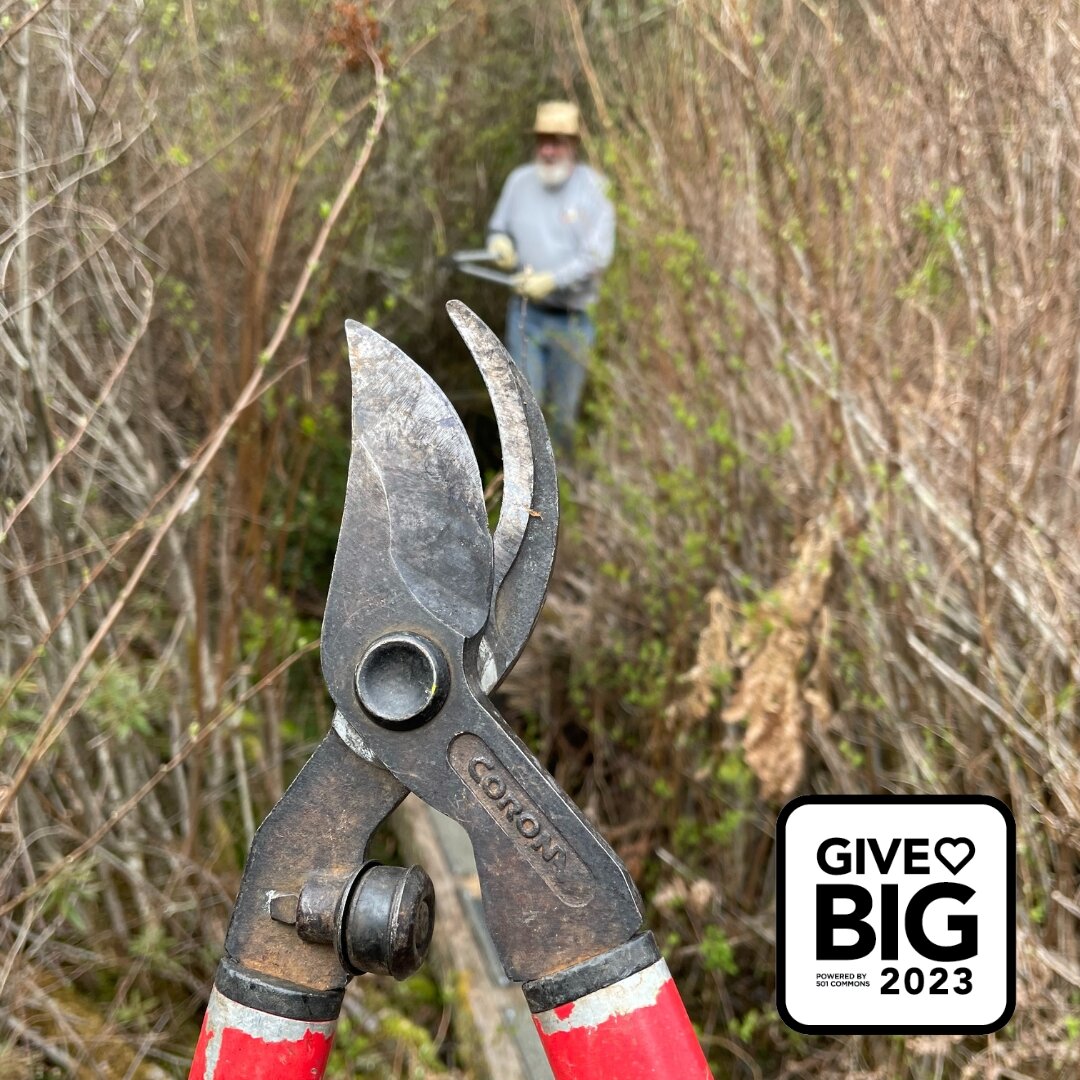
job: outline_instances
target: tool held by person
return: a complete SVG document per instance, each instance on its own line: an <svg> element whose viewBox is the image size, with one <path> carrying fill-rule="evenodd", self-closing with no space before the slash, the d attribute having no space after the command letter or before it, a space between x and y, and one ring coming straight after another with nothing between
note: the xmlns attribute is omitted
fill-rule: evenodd
<svg viewBox="0 0 1080 1080"><path fill-rule="evenodd" d="M496 256L489 248L463 250L452 253L444 259L444 263L461 272L471 276L510 288L514 288L515 275L482 264L494 261Z"/></svg>
<svg viewBox="0 0 1080 1080"><path fill-rule="evenodd" d="M501 514L491 535L479 470L462 422L435 382L391 342L356 322L346 322L352 377L353 438L343 518L322 628L322 669L336 708L331 730L254 836L190 1074L196 1080L309 1080L323 1075L345 987L352 977L369 971L405 979L421 965L431 939L436 907L431 881L421 867L387 867L367 859L372 834L410 791L464 827L473 845L488 932L508 977L521 985L556 1080L705 1080L711 1076L681 999L650 932L642 932L642 900L618 857L499 715L489 698L523 649L541 607L554 559L558 516L556 472L546 425L528 385L493 332L467 307L452 300L449 314L474 357L493 401L502 447L504 479Z"/></svg>

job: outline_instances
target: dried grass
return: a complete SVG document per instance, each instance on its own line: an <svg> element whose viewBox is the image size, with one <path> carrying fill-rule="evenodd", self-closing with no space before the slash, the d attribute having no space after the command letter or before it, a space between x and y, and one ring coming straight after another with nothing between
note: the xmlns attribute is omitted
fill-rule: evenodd
<svg viewBox="0 0 1080 1080"><path fill-rule="evenodd" d="M716 709L718 677L739 669L742 677L721 716L728 724L745 724L742 742L745 759L758 778L765 800L786 800L797 788L803 776L805 757L805 722L810 713L819 729L827 728L832 711L826 698L803 673L805 659L824 620L823 602L832 573L832 549L840 532L831 519L810 523L795 545L797 553L791 571L769 593L767 599L735 630L733 613L738 606L717 586L706 597L707 621L700 632L694 665L678 680L687 688L668 708L666 716L673 727L702 722Z"/></svg>
<svg viewBox="0 0 1080 1080"><path fill-rule="evenodd" d="M769 598L736 635L735 656L744 674L722 717L728 723L746 722L743 744L745 760L759 779L763 799L785 801L796 791L802 781L805 762L804 724L814 691L806 686L800 670L812 640L812 630L819 622L825 593L832 575L832 549L839 531L830 520L810 524L800 541L793 570L775 587ZM819 710L827 707L821 694L815 695Z"/></svg>
<svg viewBox="0 0 1080 1080"><path fill-rule="evenodd" d="M699 635L694 665L679 680L686 688L682 695L668 707L667 716L670 723L676 727L703 721L715 707L717 678L730 671L732 664L730 646L734 606L720 587L711 590L706 597L707 620Z"/></svg>
<svg viewBox="0 0 1080 1080"><path fill-rule="evenodd" d="M1069 1075L1076 1071L1075 998L1080 980L1080 375L1080 13L1060 0L680 4L575 6L567 0L510 19L474 4L492 62L554 44L554 65L594 118L586 147L612 176L620 209L620 258L607 276L588 445L569 477L574 501L549 608L504 697L545 760L606 829L657 904L656 924L720 1075L950 1077ZM337 361L315 324L338 303L362 314L390 287L399 303L392 335L436 311L433 262L457 218L480 220L495 181L468 162L446 183L465 130L508 123L507 101L445 71L477 71L476 41L464 34L424 75L384 157L377 193L340 204L335 140L364 144L370 86L341 86L333 103L315 101L306 8L273 8L287 32L202 39L192 24L158 57L137 4L117 4L86 25L60 0L7 29L14 62L3 139L16 158L0 179L5 234L0 429L3 754L0 948L10 1047L0 1061L92 1068L88 1034L68 1024L35 1035L29 989L64 980L106 988L120 1038L169 1066L190 1044L236 881L239 841L293 768L284 718L311 696L278 682L163 778L157 771L292 650L322 587L293 574L337 525L304 499L322 479L309 466L331 396L318 375ZM904 1045L882 1039L794 1042L771 1013L771 843L776 800L806 791L987 791L1008 800L1018 818L1019 1011L1011 1028L995 1038ZM268 48L293 95L222 92L215 79L265 61ZM290 355L273 397L237 413L267 341ZM348 225L313 266L322 198ZM730 945L738 975L704 962L706 930ZM181 71L193 87L174 113L158 90ZM196 477L217 444L199 441L236 423L219 463ZM304 281L309 334L289 335ZM417 222L386 233L407 196ZM427 270L426 287L401 265L401 249ZM301 418L316 419L315 441L295 438ZM431 128L410 148L409 123Z"/></svg>
<svg viewBox="0 0 1080 1080"><path fill-rule="evenodd" d="M609 277L589 460L576 482L582 520L565 560L592 583L587 612L569 642L541 633L548 671L568 671L574 724L589 728L588 754L609 776L591 780L627 848L669 852L685 885L703 875L718 888L720 925L748 976L719 979L693 959L701 931L676 903L663 914L660 929L685 943L675 968L698 997L705 1033L730 1032L758 1007L770 974L771 838L775 802L803 791L993 793L1013 806L1019 828L1020 1007L1012 1027L990 1040L957 1040L931 1051L868 1038L785 1054L781 1028L760 1024L742 1043L785 1075L882 1075L912 1078L1067 1074L1074 1051L1074 980L1080 967L1080 801L1076 796L1080 652L1080 311L1074 282L1080 274L1080 23L1075 5L1030 3L687 4L665 18L598 17L565 36L566 63L581 66L598 122L592 134L620 194L623 261ZM719 1056L720 1068L745 1071L741 1058Z"/></svg>

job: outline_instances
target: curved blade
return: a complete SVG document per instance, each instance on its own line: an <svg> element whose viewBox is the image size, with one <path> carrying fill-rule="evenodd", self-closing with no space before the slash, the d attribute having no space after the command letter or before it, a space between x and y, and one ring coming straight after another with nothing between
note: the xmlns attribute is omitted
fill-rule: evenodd
<svg viewBox="0 0 1080 1080"><path fill-rule="evenodd" d="M497 592L518 553L530 519L533 485L533 455L528 424L513 361L499 339L475 313L460 301L452 300L445 305L451 319L475 360L491 397L501 442L503 469L503 484L500 516L494 535L494 568L493 591Z"/></svg>
<svg viewBox="0 0 1080 1080"><path fill-rule="evenodd" d="M402 351L373 330L351 320L345 323L352 373L353 461L365 452L383 491L364 492L365 500L383 497L388 511L390 553L394 566L411 595L441 623L467 637L479 632L488 618L491 592L492 551L478 466L461 420L435 382Z"/></svg>
<svg viewBox="0 0 1080 1080"><path fill-rule="evenodd" d="M528 423L533 462L533 489L528 523L516 557L492 601L492 613L480 647L481 685L486 694L493 691L515 663L534 627L545 598L556 555L559 516L558 483L554 456L545 421L538 403L524 375L515 366L514 370Z"/></svg>
<svg viewBox="0 0 1080 1080"><path fill-rule="evenodd" d="M527 381L492 330L463 303L450 300L447 310L477 363L492 399L501 440L504 478L502 506L494 540L495 575L490 618L479 647L480 687L488 693L499 684L522 651L541 609L554 561L558 524L558 489L554 457L544 417Z"/></svg>

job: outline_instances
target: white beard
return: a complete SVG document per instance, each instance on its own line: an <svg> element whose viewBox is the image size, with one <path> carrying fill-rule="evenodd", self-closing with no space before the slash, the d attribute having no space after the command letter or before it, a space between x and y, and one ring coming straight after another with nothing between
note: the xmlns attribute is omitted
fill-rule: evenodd
<svg viewBox="0 0 1080 1080"><path fill-rule="evenodd" d="M544 188L552 189L560 187L568 180L574 167L574 162L569 159L550 164L536 161L537 174Z"/></svg>

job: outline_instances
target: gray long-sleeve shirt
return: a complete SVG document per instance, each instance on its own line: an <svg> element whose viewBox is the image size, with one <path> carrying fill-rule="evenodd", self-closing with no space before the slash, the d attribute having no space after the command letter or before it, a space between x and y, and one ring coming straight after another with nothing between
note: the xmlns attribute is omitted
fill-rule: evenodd
<svg viewBox="0 0 1080 1080"><path fill-rule="evenodd" d="M596 300L600 274L609 264L614 253L615 223L614 208L605 193L605 180L587 165L577 163L565 184L552 190L543 186L533 163L518 167L508 177L488 225L488 234L504 233L510 236L518 253L520 267L554 273L557 289L545 302L552 305L581 310Z"/></svg>

